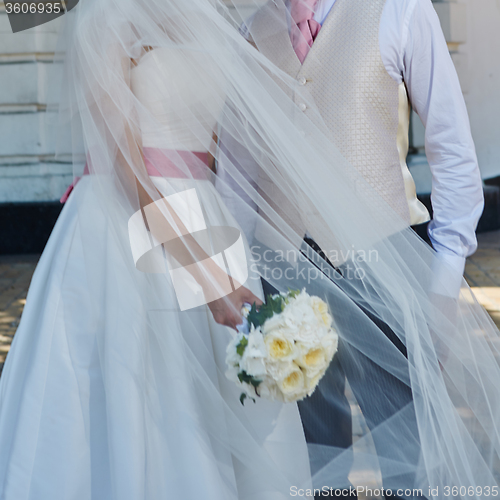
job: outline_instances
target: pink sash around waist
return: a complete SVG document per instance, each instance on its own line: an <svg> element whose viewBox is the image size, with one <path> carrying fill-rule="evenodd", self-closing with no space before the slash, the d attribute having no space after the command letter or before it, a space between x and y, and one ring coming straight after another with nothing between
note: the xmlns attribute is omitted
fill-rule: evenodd
<svg viewBox="0 0 500 500"><path fill-rule="evenodd" d="M166 150L162 149L145 147L143 151L144 160L148 175L153 177L197 179L202 180L207 180L207 167L209 164L209 156L207 152L197 152L174 150ZM75 177L72 183L68 187L59 201L64 204L81 177ZM84 168L83 176L91 174L91 162L89 157L87 157L87 162ZM185 171L189 170L189 174Z"/></svg>

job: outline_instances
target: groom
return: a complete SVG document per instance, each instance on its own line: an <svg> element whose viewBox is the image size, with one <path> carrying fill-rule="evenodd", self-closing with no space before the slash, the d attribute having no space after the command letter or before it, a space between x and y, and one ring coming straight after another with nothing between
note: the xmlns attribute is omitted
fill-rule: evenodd
<svg viewBox="0 0 500 500"><path fill-rule="evenodd" d="M452 299L457 297L466 257L476 250L475 229L483 208L482 185L464 101L457 76L436 14L430 0L270 0L245 23L243 34L268 58L297 81L297 87L308 92L329 130L330 138L347 159L410 226L429 221L429 213L416 197L414 182L406 165L410 105L417 112L426 128L426 153L433 176L432 194L433 218L428 227L428 234L442 265L436 265L434 292ZM325 400L319 391L299 405L307 440L311 443L328 445L329 449L341 451L352 446L352 427L350 409L344 393L346 375L369 427L374 428L391 418L380 403L380 387L370 387L370 374L380 378L379 368L347 346L336 358L339 365L331 368L324 383L330 383L335 398ZM411 390L386 372L386 388L407 412L413 406ZM371 318L405 356L405 347L387 326L375 318ZM315 114L294 94L290 94L299 111L314 120ZM252 169L252 162L238 160L250 182L260 174ZM220 155L217 174L231 186L231 178L225 176L224 155ZM269 201L278 213L286 213L286 200L274 199ZM223 130L219 148L227 155ZM222 190L222 194L231 207L230 192ZM321 251L314 241L306 239L307 243ZM346 487L347 483L332 486Z"/></svg>

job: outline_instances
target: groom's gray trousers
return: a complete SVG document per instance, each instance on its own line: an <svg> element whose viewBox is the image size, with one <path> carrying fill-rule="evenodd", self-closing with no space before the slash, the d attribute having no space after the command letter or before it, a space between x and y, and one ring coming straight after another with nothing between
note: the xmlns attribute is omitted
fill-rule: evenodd
<svg viewBox="0 0 500 500"><path fill-rule="evenodd" d="M324 484L318 485L336 488L348 488L352 484L346 479L352 464L353 425L350 405L345 393L347 379L373 438L382 474L384 489L392 489L392 497L412 498L411 496L397 495L397 489L413 489L415 481L414 470L420 457L420 444L411 388L359 351L349 341L350 333L363 331L363 326L359 324L368 317L403 355L407 357L406 347L387 324L372 314L362 304L356 303L360 314L342 315L336 316L337 328L342 332L337 353L328 370L313 395L298 403L307 443L315 449L314 455L321 458L312 464L312 472L323 478L332 477L335 484ZM262 280L265 295L276 293L276 289L266 281ZM306 242L325 259L321 251L314 241L306 238ZM347 263L336 270L344 276ZM333 315L338 307L330 303Z"/></svg>

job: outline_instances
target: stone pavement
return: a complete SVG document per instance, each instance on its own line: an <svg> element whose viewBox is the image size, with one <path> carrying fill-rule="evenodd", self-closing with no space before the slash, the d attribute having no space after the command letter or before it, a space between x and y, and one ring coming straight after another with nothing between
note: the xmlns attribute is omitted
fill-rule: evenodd
<svg viewBox="0 0 500 500"><path fill-rule="evenodd" d="M14 256L0 256L0 373L14 335L17 328L26 299L28 287L39 257L38 255L16 255Z"/></svg>
<svg viewBox="0 0 500 500"><path fill-rule="evenodd" d="M478 234L479 247L475 254L470 257L467 261L465 272L465 277L474 293L478 301L488 312L499 329L500 329L500 230L487 233Z"/></svg>

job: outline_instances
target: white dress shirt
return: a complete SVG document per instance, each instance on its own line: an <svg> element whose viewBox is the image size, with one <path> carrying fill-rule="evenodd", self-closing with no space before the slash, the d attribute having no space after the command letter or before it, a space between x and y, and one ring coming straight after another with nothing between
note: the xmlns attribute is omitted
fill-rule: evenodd
<svg viewBox="0 0 500 500"><path fill-rule="evenodd" d="M387 0L382 14L379 36L380 51L385 68L397 83L405 82L412 106L425 126L425 142L426 154L432 174L432 194L433 218L428 227L428 233L439 260L434 269L435 279L434 292L457 297L462 279L466 258L477 249L475 230L484 206L482 183L464 99L454 65L450 56L437 14L430 0ZM322 25L337 0L319 0L314 18ZM223 171L223 161L220 166Z"/></svg>

